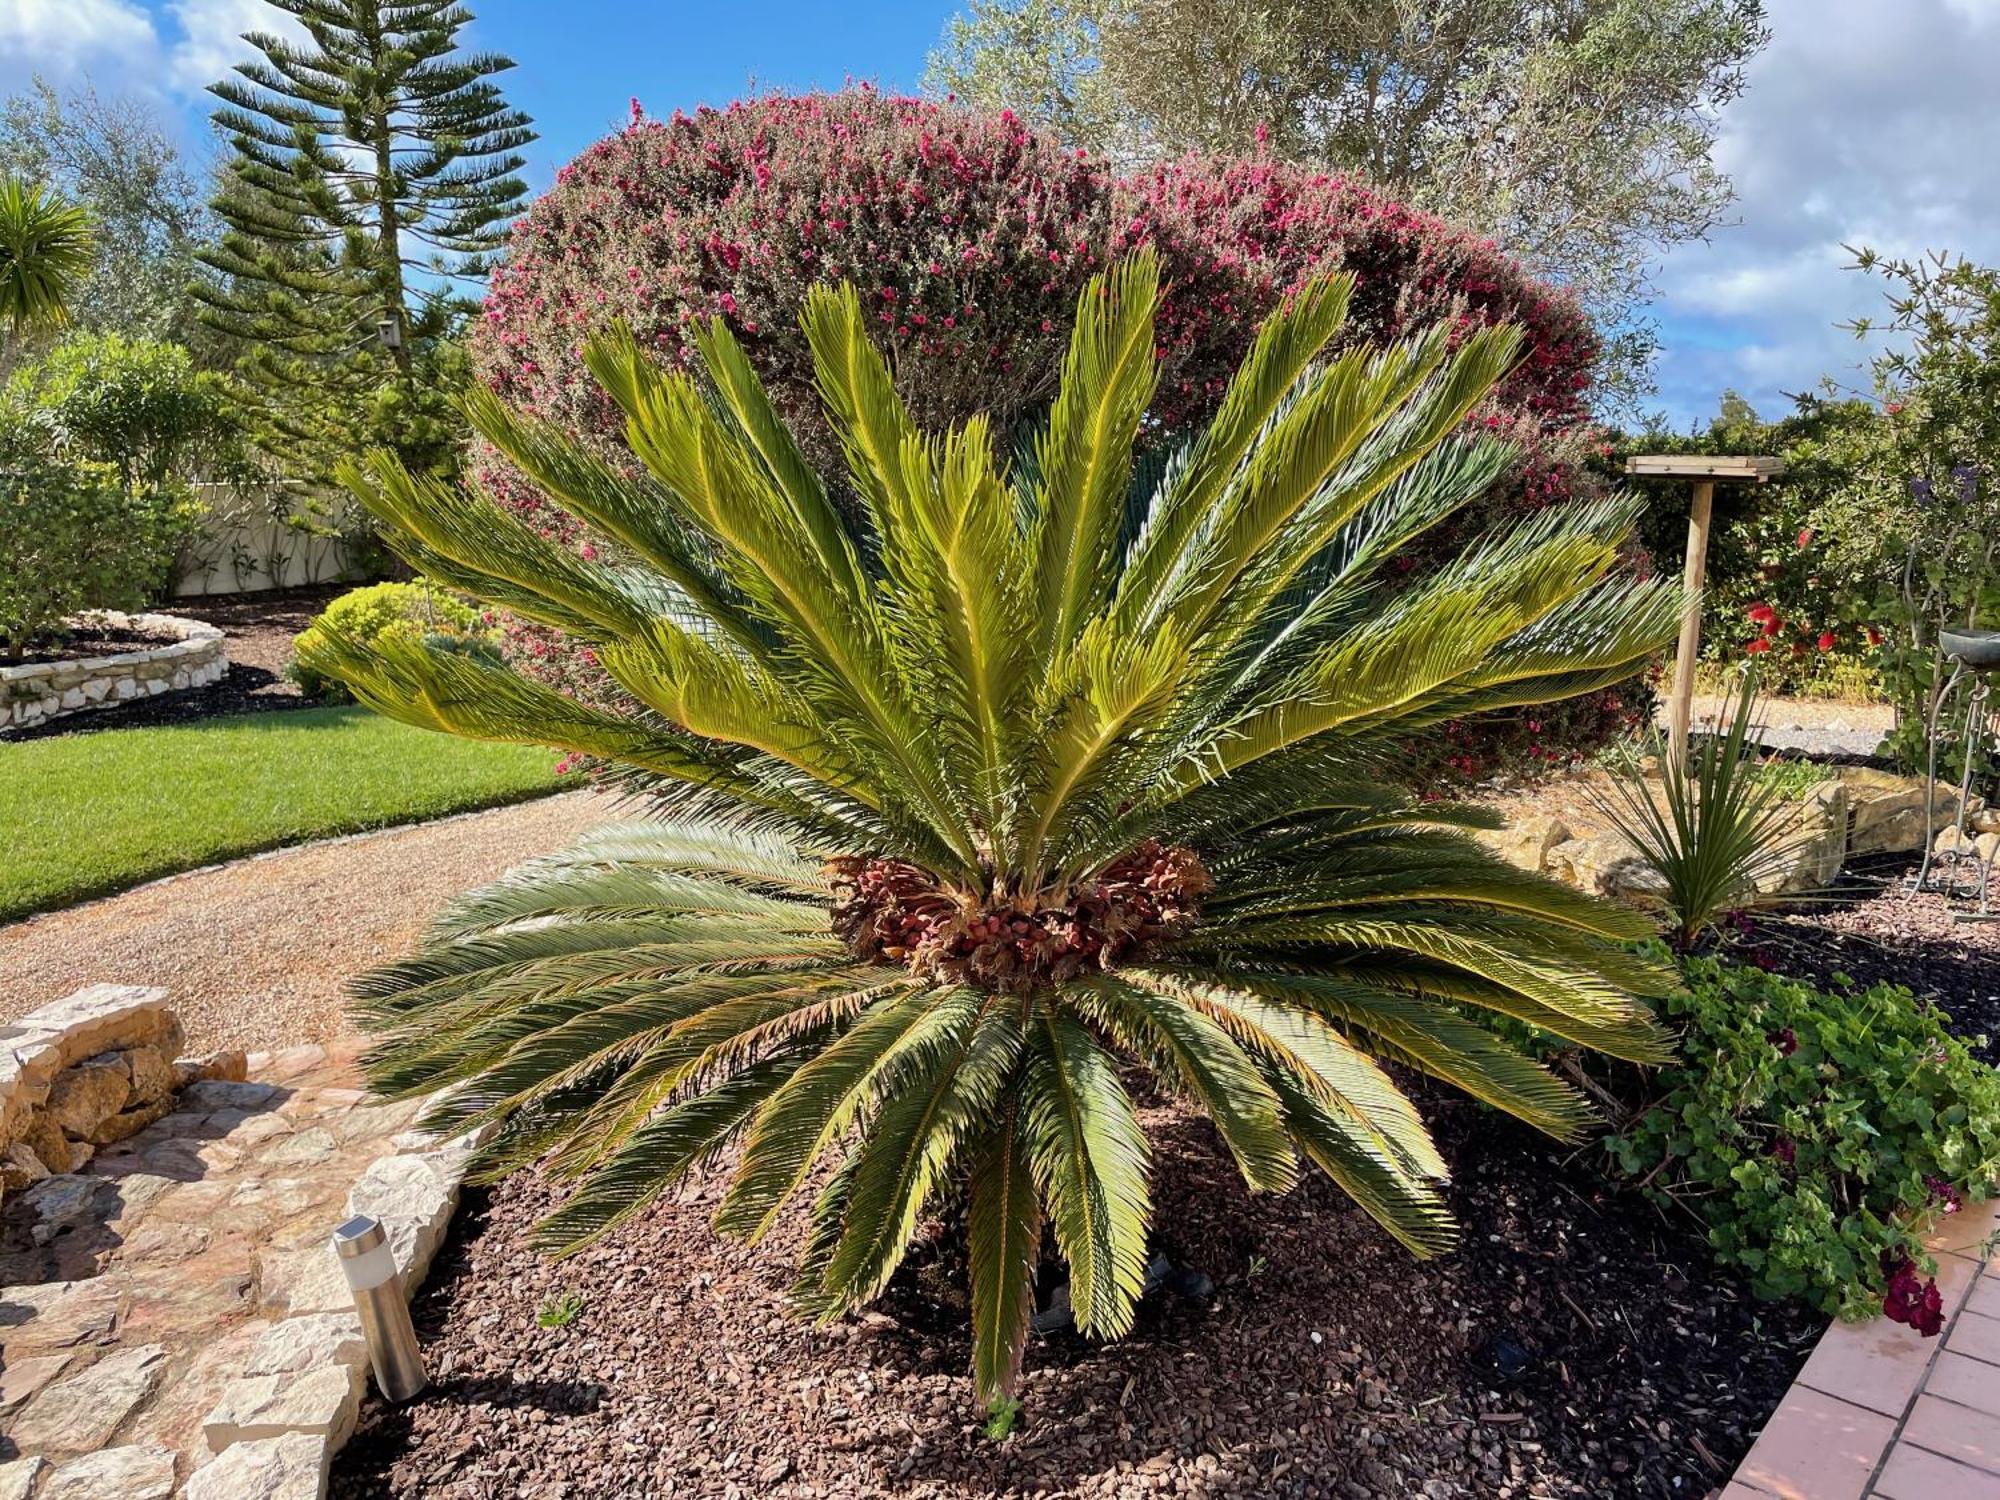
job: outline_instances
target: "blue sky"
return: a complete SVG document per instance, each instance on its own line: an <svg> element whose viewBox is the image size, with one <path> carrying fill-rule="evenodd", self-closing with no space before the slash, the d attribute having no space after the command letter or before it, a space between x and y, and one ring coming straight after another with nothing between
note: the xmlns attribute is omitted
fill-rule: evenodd
<svg viewBox="0 0 2000 1500"><path fill-rule="evenodd" d="M1724 115L1718 156L1740 191L1729 225L1661 257L1655 312L1666 336L1655 403L1679 426L1707 417L1724 388L1738 388L1769 416L1783 412L1786 392L1813 388L1824 374L1853 383L1865 352L1835 324L1880 308L1880 288L1844 268L1843 243L1866 243L1897 254L1947 247L1995 263L2000 256L2000 0L1766 0L1776 40L1751 67L1748 93ZM531 152L536 187L587 143L624 120L632 96L658 115L762 87L838 86L850 77L914 88L954 0L704 0L475 0L474 44L511 54L521 66L506 80L511 97L534 116L543 138ZM258 0L0 0L0 90L12 91L38 70L59 84L91 79L102 92L145 95L181 123L189 144L205 149L203 87L243 52L235 37L273 14Z"/></svg>

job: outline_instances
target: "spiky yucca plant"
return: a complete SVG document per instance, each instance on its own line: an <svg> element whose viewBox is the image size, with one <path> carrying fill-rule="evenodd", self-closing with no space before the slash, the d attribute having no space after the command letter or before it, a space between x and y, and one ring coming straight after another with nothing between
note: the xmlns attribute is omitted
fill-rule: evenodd
<svg viewBox="0 0 2000 1500"><path fill-rule="evenodd" d="M376 1087L399 1096L460 1084L440 1124L499 1127L485 1151L492 1172L540 1160L579 1185L540 1229L548 1249L570 1250L637 1212L693 1164L739 1148L718 1226L755 1239L796 1192L815 1187L799 1295L830 1318L881 1293L927 1207L962 1200L968 1226L976 1391L989 1403L1015 1388L1045 1228L1068 1267L1076 1323L1097 1336L1129 1328L1147 1264L1150 1153L1124 1078L1134 1064L1207 1113L1252 1190L1284 1191L1311 1162L1419 1256L1450 1243L1441 1158L1379 1059L1440 1077L1559 1136L1581 1128L1585 1102L1479 1019L1501 1015L1630 1059L1659 1059L1663 1040L1635 996L1668 980L1619 945L1648 931L1640 920L1490 858L1462 831L1489 821L1467 807L1414 803L1376 778L1398 742L1450 717L1595 690L1629 675L1674 629L1674 591L1612 573L1633 509L1621 500L1548 510L1412 584L1394 568L1399 549L1505 472L1505 448L1452 434L1516 356L1513 331L1427 332L1389 348L1328 353L1351 283L1320 279L1265 325L1210 428L1159 470L1132 463L1155 383L1156 264L1138 257L1087 289L1046 430L1010 463L983 419L936 436L913 430L852 289L815 289L802 313L830 420L846 446L845 495L807 466L725 326L701 334L702 378L660 370L627 336L596 337L587 364L624 416L639 478L486 396L469 402L475 427L557 501L616 545L591 560L544 539L489 502L376 460L346 478L413 566L434 579L584 638L639 709L592 707L477 658L407 641L370 651L328 636L306 662L392 717L465 735L557 745L629 767L657 801L657 819L609 831L460 900L416 955L359 981L366 1014L389 1031L368 1062Z"/></svg>

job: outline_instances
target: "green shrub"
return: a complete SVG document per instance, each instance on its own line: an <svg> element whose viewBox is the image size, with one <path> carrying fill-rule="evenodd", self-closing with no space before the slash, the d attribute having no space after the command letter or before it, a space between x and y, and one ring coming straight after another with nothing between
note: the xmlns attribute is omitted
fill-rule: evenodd
<svg viewBox="0 0 2000 1500"><path fill-rule="evenodd" d="M89 608L139 609L163 580L185 512L158 492L125 484L112 466L84 461L62 462L11 444L0 444L0 646L8 660L21 658L31 642L56 634L66 617Z"/></svg>
<svg viewBox="0 0 2000 1500"><path fill-rule="evenodd" d="M340 683L320 674L299 659L326 638L322 626L361 645L396 642L483 646L491 638L478 611L457 597L420 581L381 583L353 590L332 601L294 641L295 660L287 673L308 697L344 702L350 697Z"/></svg>
<svg viewBox="0 0 2000 1500"><path fill-rule="evenodd" d="M220 377L195 369L186 350L176 345L104 334L73 337L39 363L17 372L8 385L7 406L16 413L30 417L59 453L113 465L128 483L161 486L169 482L223 478L239 465L235 426Z"/></svg>
<svg viewBox="0 0 2000 1500"><path fill-rule="evenodd" d="M1619 1171L1648 1183L1648 1191L1699 1213L1720 1261L1747 1271L1760 1296L1801 1296L1824 1311L1852 1318L1883 1310L1929 1332L1914 1268L1925 1263L1920 1236L1939 1214L1988 1195L2000 1164L2000 1077L1946 1030L1943 1016L1898 986L1816 988L1806 983L1708 957L1683 964L1687 989L1665 1001L1666 1019L1685 1025L1681 1063L1661 1074L1667 1093L1608 1147Z"/></svg>

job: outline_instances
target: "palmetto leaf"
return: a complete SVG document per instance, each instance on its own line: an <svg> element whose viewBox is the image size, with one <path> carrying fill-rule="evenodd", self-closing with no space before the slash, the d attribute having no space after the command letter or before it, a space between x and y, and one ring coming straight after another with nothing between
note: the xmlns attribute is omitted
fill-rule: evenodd
<svg viewBox="0 0 2000 1500"><path fill-rule="evenodd" d="M1046 426L1010 456L982 420L927 434L910 418L851 288L815 288L801 316L846 472L814 474L732 335L717 323L698 330L699 369L667 371L617 329L591 341L586 362L626 417L630 456L606 457L484 395L466 404L473 425L600 543L591 559L544 539L491 503L373 460L348 478L413 567L587 641L630 698L612 709L553 692L492 661L403 641L371 648L330 636L310 659L385 714L458 734L563 745L606 761L656 816L608 830L453 904L414 954L356 982L376 1086L409 1097L449 1089L426 1117L447 1130L494 1123L482 1171L536 1163L576 1186L544 1235L561 1252L629 1221L694 1164L728 1164L718 1228L757 1239L811 1193L797 1300L817 1317L839 1317L888 1285L926 1208L964 1204L978 1397L998 1401L1016 1386L1047 1230L1080 1328L1105 1336L1130 1328L1149 1256L1151 1153L1123 1073L1137 1067L1209 1118L1251 1189L1280 1192L1318 1168L1419 1255L1450 1245L1441 1160L1384 1061L1433 1076L1563 1138L1588 1123L1584 1101L1487 1023L1499 1016L1626 1057L1657 1062L1667 1046L1644 1001L1672 977L1628 948L1644 921L1503 865L1462 833L1492 822L1479 808L1417 801L1382 775L1400 742L1447 717L1586 691L1637 671L1677 624L1673 589L1623 578L1616 563L1636 513L1624 499L1552 507L1421 573L1399 571L1400 550L1505 476L1510 450L1461 426L1517 354L1512 331L1419 331L1392 348L1330 350L1352 286L1341 276L1306 284L1262 331L1209 429L1166 458L1134 462L1155 380L1156 266L1141 257L1091 283Z"/></svg>

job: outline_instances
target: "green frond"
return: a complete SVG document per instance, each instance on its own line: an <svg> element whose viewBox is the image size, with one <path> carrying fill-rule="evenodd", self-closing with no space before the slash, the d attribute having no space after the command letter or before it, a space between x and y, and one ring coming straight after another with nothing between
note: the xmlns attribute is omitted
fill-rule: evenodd
<svg viewBox="0 0 2000 1500"><path fill-rule="evenodd" d="M1253 1061L1222 1027L1188 1006L1112 975L1065 985L1064 995L1130 1053L1147 1059L1158 1073L1185 1086L1213 1121L1252 1191L1283 1192L1296 1182L1297 1160L1282 1121L1280 1100L1264 1083Z"/></svg>
<svg viewBox="0 0 2000 1500"><path fill-rule="evenodd" d="M804 1182L817 1158L847 1131L869 1098L871 1082L907 1048L950 1020L951 1012L941 1010L927 991L914 988L879 1002L850 1029L809 1061L761 1107L745 1143L741 1163L716 1214L717 1228L754 1241L766 1233L786 1199Z"/></svg>
<svg viewBox="0 0 2000 1500"><path fill-rule="evenodd" d="M536 1224L532 1239L538 1248L559 1259L574 1254L636 1215L703 1160L713 1158L742 1128L754 1109L798 1068L796 1059L776 1059L754 1066L657 1116L634 1134L611 1160L585 1180L562 1206Z"/></svg>
<svg viewBox="0 0 2000 1500"><path fill-rule="evenodd" d="M1144 1280L1147 1226L1150 1216L1149 1147L1112 1060L1081 1022L1060 1007L1043 1005L1029 1024L1026 1060L1020 1083L1021 1116L1031 1168L1058 1246L1070 1268L1070 1300L1078 1329L1111 1338L1129 1330Z"/></svg>
<svg viewBox="0 0 2000 1500"><path fill-rule="evenodd" d="M1150 250L1124 258L1113 271L1093 277L1083 290L1053 409L1036 451L1034 468L1039 481L1030 501L1040 590L1035 627L1045 670L1053 669L1085 626L1108 601L1117 577L1117 542L1135 439L1157 383L1154 324L1159 288L1159 261Z"/></svg>
<svg viewBox="0 0 2000 1500"><path fill-rule="evenodd" d="M973 1331L973 1374L976 1397L985 1408L1014 1395L1034 1301L1034 1274L1040 1251L1042 1212L1021 1117L1022 1104L1017 1096L1004 1104L992 1129L971 1151L967 1233Z"/></svg>
<svg viewBox="0 0 2000 1500"><path fill-rule="evenodd" d="M855 1158L843 1234L824 1272L823 1287L832 1304L855 1307L878 1295L902 1260L926 1200L966 1145L988 1126L1022 1052L1022 1034L1017 1008L994 995L958 990L940 1001L937 1009L953 1013L953 1025L940 1029L934 1056L910 1056L899 1062L900 1079L876 1113Z"/></svg>

